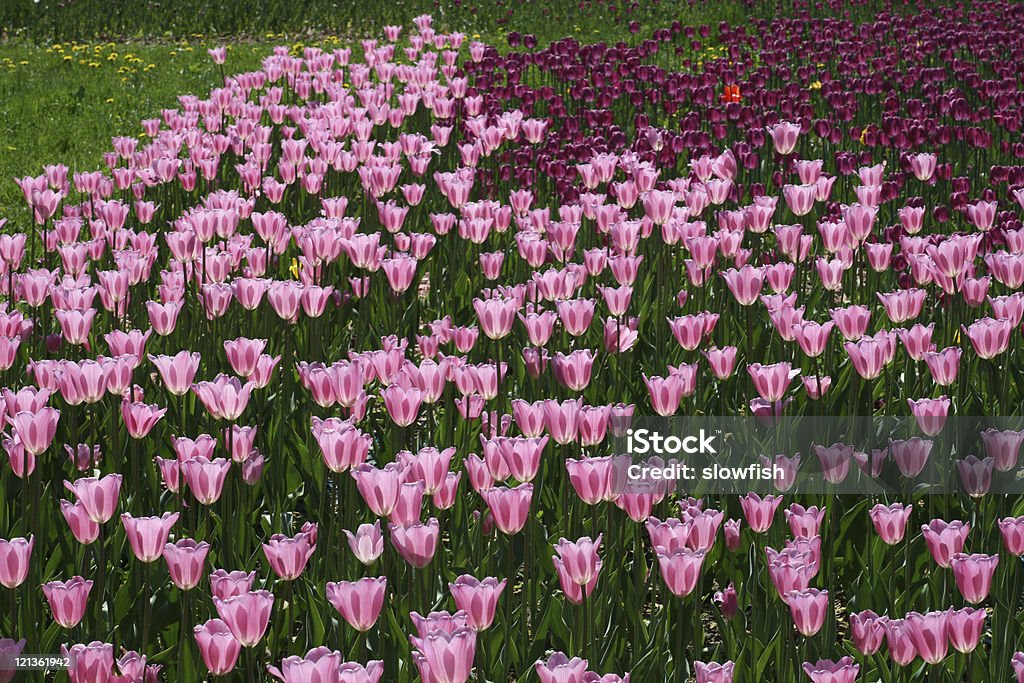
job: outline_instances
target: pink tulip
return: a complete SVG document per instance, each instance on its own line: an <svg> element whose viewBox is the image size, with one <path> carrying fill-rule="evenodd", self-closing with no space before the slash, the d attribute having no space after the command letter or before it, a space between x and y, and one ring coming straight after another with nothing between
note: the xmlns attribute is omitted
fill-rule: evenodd
<svg viewBox="0 0 1024 683"><path fill-rule="evenodd" d="M936 154L924 153L908 155L908 159L910 163L911 171L918 180L925 182L931 179L935 171L937 160Z"/></svg>
<svg viewBox="0 0 1024 683"><path fill-rule="evenodd" d="M1006 549L1010 554L1019 557L1024 556L1024 515L1016 518L1008 517L1002 519L997 523Z"/></svg>
<svg viewBox="0 0 1024 683"><path fill-rule="evenodd" d="M397 506L401 483L401 473L397 464L391 463L380 469L365 463L351 469L351 476L356 480L357 488L363 499L374 514L380 516L389 516Z"/></svg>
<svg viewBox="0 0 1024 683"><path fill-rule="evenodd" d="M614 496L612 493L615 462L611 457L591 457L578 460L567 458L565 464L568 474L570 483L579 498L588 505L594 505L601 501L611 500Z"/></svg>
<svg viewBox="0 0 1024 683"><path fill-rule="evenodd" d="M570 601L578 604L594 590L603 563L597 554L602 537L598 535L596 541L585 536L574 543L562 538L555 547L556 554L552 559L560 580L563 590Z"/></svg>
<svg viewBox="0 0 1024 683"><path fill-rule="evenodd" d="M684 597L693 592L700 578L705 556L705 550L692 550L688 548L678 548L671 552L662 546L657 546L655 550L658 560L662 578L671 593L679 597Z"/></svg>
<svg viewBox="0 0 1024 683"><path fill-rule="evenodd" d="M532 484L526 483L513 488L501 487L495 487L485 491L481 494L487 504L500 531L508 535L514 535L523 529L529 516L529 510L534 488Z"/></svg>
<svg viewBox="0 0 1024 683"><path fill-rule="evenodd" d="M567 400L561 403L552 399L548 399L543 402L544 424L552 439L560 445L565 445L576 440L579 432L579 418L581 406L581 400Z"/></svg>
<svg viewBox="0 0 1024 683"><path fill-rule="evenodd" d="M956 381L962 352L959 347L948 347L937 352L927 351L921 354L928 368L934 382L939 386L950 386Z"/></svg>
<svg viewBox="0 0 1024 683"><path fill-rule="evenodd" d="M0 683L9 683L13 678L17 669L13 666L13 659L22 653L27 642L25 638L15 642L12 638L0 638Z"/></svg>
<svg viewBox="0 0 1024 683"><path fill-rule="evenodd" d="M850 619L851 636L857 651L866 656L874 655L880 648L885 634L885 620L870 610L865 610L858 613L851 614Z"/></svg>
<svg viewBox="0 0 1024 683"><path fill-rule="evenodd" d="M484 333L489 339L496 340L506 337L511 331L517 315L522 305L520 301L516 299L489 298L485 299L474 298L473 307Z"/></svg>
<svg viewBox="0 0 1024 683"><path fill-rule="evenodd" d="M232 461L222 458L212 460L200 455L187 460L180 465L181 472L193 496L203 505L211 505L221 498L223 489Z"/></svg>
<svg viewBox="0 0 1024 683"><path fill-rule="evenodd" d="M236 378L221 374L213 381L204 381L192 385L192 390L199 398L209 413L215 418L229 421L233 421L239 418L247 406L254 385L250 382L243 384Z"/></svg>
<svg viewBox="0 0 1024 683"><path fill-rule="evenodd" d="M383 552L384 544L380 520L372 524L361 524L354 533L344 529L352 554L362 563L368 566L374 563Z"/></svg>
<svg viewBox="0 0 1024 683"><path fill-rule="evenodd" d="M947 635L950 645L959 652L966 654L974 651L978 645L984 630L984 626L987 614L982 610L967 607L959 610L949 609L947 620Z"/></svg>
<svg viewBox="0 0 1024 683"><path fill-rule="evenodd" d="M995 469L1001 472L1007 472L1015 468L1017 464L1021 445L1024 441L1024 431L986 429L980 432L986 455L994 459Z"/></svg>
<svg viewBox="0 0 1024 683"><path fill-rule="evenodd" d="M96 309L91 308L87 310L55 310L54 314L60 326L62 335L69 345L79 346L87 344L90 332L96 313Z"/></svg>
<svg viewBox="0 0 1024 683"><path fill-rule="evenodd" d="M422 661L420 665L421 677L424 670L429 671L430 679L434 683L466 683L473 667L477 636L476 631L466 628L461 628L450 633L443 631L436 631L421 637L409 637Z"/></svg>
<svg viewBox="0 0 1024 683"><path fill-rule="evenodd" d="M988 492L991 485L994 466L994 460L989 457L980 460L971 454L964 459L956 461L957 470L964 492L970 496L976 498L984 496Z"/></svg>
<svg viewBox="0 0 1024 683"><path fill-rule="evenodd" d="M161 336L168 336L176 329L178 318L183 307L183 302L175 302L161 303L154 301L148 301L146 304L147 311L150 323L157 334Z"/></svg>
<svg viewBox="0 0 1024 683"><path fill-rule="evenodd" d="M802 591L791 591L784 596L784 600L789 607L793 621L798 631L806 637L814 636L821 628L828 613L828 591L815 589L807 589Z"/></svg>
<svg viewBox="0 0 1024 683"><path fill-rule="evenodd" d="M263 544L264 553L271 568L281 580L289 581L294 580L301 575L316 548L315 536L303 531L292 537L281 534L274 534L268 543Z"/></svg>
<svg viewBox="0 0 1024 683"><path fill-rule="evenodd" d="M437 519L432 517L425 523L419 523L406 527L389 524L392 544L402 557L412 566L420 569L427 566L433 559L436 552L439 538L439 524Z"/></svg>
<svg viewBox="0 0 1024 683"><path fill-rule="evenodd" d="M404 388L395 384L384 388L380 393L388 413L395 424L400 427L410 426L416 420L423 401L423 394L419 389L411 388Z"/></svg>
<svg viewBox="0 0 1024 683"><path fill-rule="evenodd" d="M79 501L73 504L66 500L61 500L60 504L62 513L73 535L78 542L84 545L88 545L92 543L99 537L100 526L90 518L83 504Z"/></svg>
<svg viewBox="0 0 1024 683"><path fill-rule="evenodd" d="M50 607L55 621L65 629L72 629L80 623L85 613L88 596L94 583L77 576L65 582L54 581L44 584L42 588Z"/></svg>
<svg viewBox="0 0 1024 683"><path fill-rule="evenodd" d="M933 665L940 663L946 657L949 642L947 634L948 612L944 611L935 611L924 614L909 612L906 618L917 654L927 663Z"/></svg>
<svg viewBox="0 0 1024 683"><path fill-rule="evenodd" d="M892 661L900 666L906 666L915 660L918 654L909 622L904 619L889 619L885 623L887 648Z"/></svg>
<svg viewBox="0 0 1024 683"><path fill-rule="evenodd" d="M891 354L896 347L886 340L865 337L855 342L847 342L843 345L857 373L865 380L873 380L880 376L885 366L892 358Z"/></svg>
<svg viewBox="0 0 1024 683"><path fill-rule="evenodd" d="M801 129L800 125L784 121L768 127L767 130L773 142L775 150L779 155L786 156L790 154L794 151Z"/></svg>
<svg viewBox="0 0 1024 683"><path fill-rule="evenodd" d="M186 591L196 587L201 579L205 560L211 546L205 542L198 543L190 539L182 539L173 544L169 543L164 546L163 556L167 564L172 582L180 589Z"/></svg>
<svg viewBox="0 0 1024 683"><path fill-rule="evenodd" d="M723 527L723 533L727 549L731 552L735 552L739 550L741 539L741 520L730 519L726 521Z"/></svg>
<svg viewBox="0 0 1024 683"><path fill-rule="evenodd" d="M100 478L90 477L77 479L74 483L65 480L65 488L77 496L79 501L92 521L98 524L104 524L112 518L116 511L122 480L121 474L112 474Z"/></svg>
<svg viewBox="0 0 1024 683"><path fill-rule="evenodd" d="M125 513L120 516L132 550L137 559L145 563L152 563L159 559L162 555L168 540L169 533L179 517L179 513L165 513L159 517L144 517L134 518L129 513Z"/></svg>
<svg viewBox="0 0 1024 683"><path fill-rule="evenodd" d="M795 538L811 538L818 535L825 513L825 509L814 506L806 508L799 504L794 503L788 509L784 510L784 516Z"/></svg>
<svg viewBox="0 0 1024 683"><path fill-rule="evenodd" d="M579 337L589 329L594 313L596 301L592 299L568 299L556 301L556 308L559 318L566 332L572 336Z"/></svg>
<svg viewBox="0 0 1024 683"><path fill-rule="evenodd" d="M595 357L593 352L589 349L579 349L572 352L567 356L558 351L551 362L552 370L557 381L571 391L580 392L590 384Z"/></svg>
<svg viewBox="0 0 1024 683"><path fill-rule="evenodd" d="M458 609L465 612L467 616L467 621L470 627L478 631L488 629L493 622L498 601L508 581L489 577L480 581L469 575L462 575L454 582L449 584L449 588Z"/></svg>
<svg viewBox="0 0 1024 683"><path fill-rule="evenodd" d="M35 540L34 536L30 536L27 540L22 537L14 538L10 540L0 539L0 585L10 589L17 588L26 580L30 566L30 562Z"/></svg>
<svg viewBox="0 0 1024 683"><path fill-rule="evenodd" d="M783 196L788 207L795 216L804 216L810 213L813 209L815 201L818 195L818 185L816 183L808 185L792 185L788 184L783 187Z"/></svg>
<svg viewBox="0 0 1024 683"><path fill-rule="evenodd" d="M318 443L324 460L328 468L333 472L340 473L361 465L366 461L372 440L370 436L349 425L342 425L338 428L322 423L319 427L314 422L313 435Z"/></svg>
<svg viewBox="0 0 1024 683"><path fill-rule="evenodd" d="M325 646L320 646L309 651L305 657L293 656L288 657L283 660L280 669L271 665L267 665L268 672L275 677L287 683L337 683L342 659L341 652L332 651Z"/></svg>
<svg viewBox="0 0 1024 683"><path fill-rule="evenodd" d="M854 661L852 657L846 656L837 661L829 660L819 660L815 663L806 662L802 665L804 671L813 683L855 683L860 667Z"/></svg>
<svg viewBox="0 0 1024 683"><path fill-rule="evenodd" d="M207 668L213 676L222 676L228 674L235 668L241 649L241 644L226 623L220 619L211 619L203 624L195 626L193 631L200 653Z"/></svg>
<svg viewBox="0 0 1024 683"><path fill-rule="evenodd" d="M793 370L790 364L785 362L762 366L759 362L748 365L748 371L754 384L755 389L763 400L774 403L783 399L793 378L798 374L800 370Z"/></svg>
<svg viewBox="0 0 1024 683"><path fill-rule="evenodd" d="M999 555L969 554L958 552L951 556L951 563L957 587L966 601L972 604L977 604L983 601L989 594L991 587L992 579L999 562Z"/></svg>
<svg viewBox="0 0 1024 683"><path fill-rule="evenodd" d="M854 450L853 446L840 443L836 443L828 447L815 445L814 450L822 469L822 475L825 481L834 484L842 483L848 474Z"/></svg>
<svg viewBox="0 0 1024 683"><path fill-rule="evenodd" d="M747 523L755 533L766 533L772 525L775 513L782 501L782 496L768 495L762 498L758 493L749 493L739 498Z"/></svg>
<svg viewBox="0 0 1024 683"><path fill-rule="evenodd" d="M680 403L687 388L684 379L678 375L671 375L666 378L655 376L649 377L642 375L650 396L651 406L658 415L665 416L673 415L679 408Z"/></svg>
<svg viewBox="0 0 1024 683"><path fill-rule="evenodd" d="M739 269L729 269L721 273L732 295L741 306L750 306L756 301L761 292L765 270L747 265Z"/></svg>
<svg viewBox="0 0 1024 683"><path fill-rule="evenodd" d="M156 356L150 355L149 359L156 366L164 385L170 393L176 396L182 396L188 393L198 369L201 358L200 353L191 353L183 350L172 356L160 355Z"/></svg>
<svg viewBox="0 0 1024 683"><path fill-rule="evenodd" d="M912 506L905 506L899 503L895 503L889 506L877 504L869 510L869 515L876 531L881 539L888 545L894 545L898 543L904 538L907 522L912 511Z"/></svg>
<svg viewBox="0 0 1024 683"><path fill-rule="evenodd" d="M942 520L936 519L921 527L922 533L933 559L941 567L949 569L952 565L952 556L962 552L970 526L959 521L946 522Z"/></svg>
<svg viewBox="0 0 1024 683"><path fill-rule="evenodd" d="M79 444L73 447L69 444L65 444L65 448L70 460L79 472L86 472L99 464L102 459L102 452L98 444L91 447L87 444Z"/></svg>
<svg viewBox="0 0 1024 683"><path fill-rule="evenodd" d="M438 631L443 631L447 633L452 633L460 629L468 628L468 623L465 613L460 611L453 613L446 611L430 612L427 616L423 616L414 611L409 615L413 623L416 634L422 637Z"/></svg>
<svg viewBox="0 0 1024 683"><path fill-rule="evenodd" d="M924 440L918 437L914 437L908 440L891 441L889 449L892 457L901 473L909 479L918 476L924 469L928 461L934 442L930 440Z"/></svg>
<svg viewBox="0 0 1024 683"><path fill-rule="evenodd" d="M728 661L724 664L720 664L715 662L707 663L700 661L694 662L695 674L695 683L733 683L734 670L735 666L733 661Z"/></svg>
<svg viewBox="0 0 1024 683"><path fill-rule="evenodd" d="M255 647L262 639L266 631L274 601L274 595L264 590L249 592L225 599L214 597L213 602L219 616L242 647Z"/></svg>
<svg viewBox="0 0 1024 683"><path fill-rule="evenodd" d="M541 683L571 683L577 681L582 681L588 666L588 661L577 657L570 659L562 652L555 652L545 661L540 659L535 663L534 668Z"/></svg>
<svg viewBox="0 0 1024 683"><path fill-rule="evenodd" d="M364 578L354 582L343 581L338 583L328 582L326 586L327 599L352 627L361 632L368 631L376 622L380 614L386 594L387 582L386 576L377 578Z"/></svg>
<svg viewBox="0 0 1024 683"><path fill-rule="evenodd" d="M966 327L961 326L963 330L970 340L974 349L978 356L984 359L992 359L1006 351L1009 345L1010 335L1013 329L1013 325L1011 321L1004 319L983 318L975 321Z"/></svg>
<svg viewBox="0 0 1024 683"><path fill-rule="evenodd" d="M210 578L211 593L213 597L225 600L251 591L255 578L255 572L246 573L242 571L227 572L221 568L211 573Z"/></svg>
<svg viewBox="0 0 1024 683"><path fill-rule="evenodd" d="M70 659L71 665L68 670L68 677L72 683L91 683L96 682L103 683L114 679L112 673L114 662L114 648L111 644L94 641L88 644L76 644L68 648L61 644L61 653Z"/></svg>
<svg viewBox="0 0 1024 683"><path fill-rule="evenodd" d="M129 436L136 439L141 439L148 435L157 422L166 414L166 408L160 408L155 405L146 404L141 402L133 402L126 399L121 402L121 414Z"/></svg>
<svg viewBox="0 0 1024 683"><path fill-rule="evenodd" d="M713 596L713 600L718 607L724 619L731 619L737 615L739 609L738 600L738 594L732 581L724 590L715 592Z"/></svg>
<svg viewBox="0 0 1024 683"><path fill-rule="evenodd" d="M15 414L11 420L14 432L27 452L33 456L40 456L48 449L54 438L58 421L60 417L60 411L50 407L44 407L35 412L21 411Z"/></svg>
<svg viewBox="0 0 1024 683"><path fill-rule="evenodd" d="M228 361L235 373L244 378L250 378L256 370L259 359L267 344L267 339L251 339L240 337L238 339L224 341L224 346Z"/></svg>
<svg viewBox="0 0 1024 683"><path fill-rule="evenodd" d="M364 665L353 662L346 662L342 663L339 669L339 679L338 683L379 683L383 674L383 660L373 660Z"/></svg>

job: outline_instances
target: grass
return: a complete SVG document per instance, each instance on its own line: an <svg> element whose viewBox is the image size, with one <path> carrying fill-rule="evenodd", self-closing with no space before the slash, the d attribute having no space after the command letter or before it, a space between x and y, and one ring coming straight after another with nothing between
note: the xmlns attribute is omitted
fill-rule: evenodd
<svg viewBox="0 0 1024 683"><path fill-rule="evenodd" d="M141 134L140 120L158 115L160 109L177 105L177 95L190 92L204 94L220 80L219 72L206 53L206 42L188 41L156 45L125 43L73 43L38 46L19 41L0 45L0 129L0 215L13 221L29 219L28 210L13 178L40 173L44 164L63 163L73 170L93 170L101 164L101 153L109 148L111 136ZM270 48L265 42L232 46L228 64L233 71L256 67Z"/></svg>
<svg viewBox="0 0 1024 683"><path fill-rule="evenodd" d="M0 33L18 34L37 42L79 40L115 37L154 38L182 37L200 33L208 35L253 36L284 32L294 35L349 34L363 35L386 24L408 25L415 16L431 13L440 29L503 36L506 31L535 34L542 45L574 32L603 34L604 39L625 37L630 20L653 29L675 20L705 23L741 19L740 0L394 0L387 2L365 2L356 0L107 0L4 0L0 5Z"/></svg>

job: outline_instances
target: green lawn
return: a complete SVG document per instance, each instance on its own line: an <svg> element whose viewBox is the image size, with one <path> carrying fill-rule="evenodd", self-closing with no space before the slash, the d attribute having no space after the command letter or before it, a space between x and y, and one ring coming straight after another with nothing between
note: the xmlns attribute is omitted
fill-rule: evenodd
<svg viewBox="0 0 1024 683"><path fill-rule="evenodd" d="M72 169L95 169L100 165L102 152L109 149L111 136L141 134L140 120L158 115L161 108L176 106L179 93L205 94L220 81L220 72L207 55L206 48L214 43L197 40L158 45L135 43L73 43L38 46L22 41L0 44L0 164L0 215L13 221L28 220L28 212L14 178L41 172L43 164L63 163ZM256 42L231 46L226 68L233 72L254 68L271 48L271 42Z"/></svg>

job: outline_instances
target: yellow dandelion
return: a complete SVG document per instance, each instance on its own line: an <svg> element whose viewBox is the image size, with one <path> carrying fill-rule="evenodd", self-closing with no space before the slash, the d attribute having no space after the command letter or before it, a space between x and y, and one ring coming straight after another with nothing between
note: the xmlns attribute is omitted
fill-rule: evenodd
<svg viewBox="0 0 1024 683"><path fill-rule="evenodd" d="M108 98L105 100L106 104L112 104L114 103L114 99L112 98Z"/></svg>

